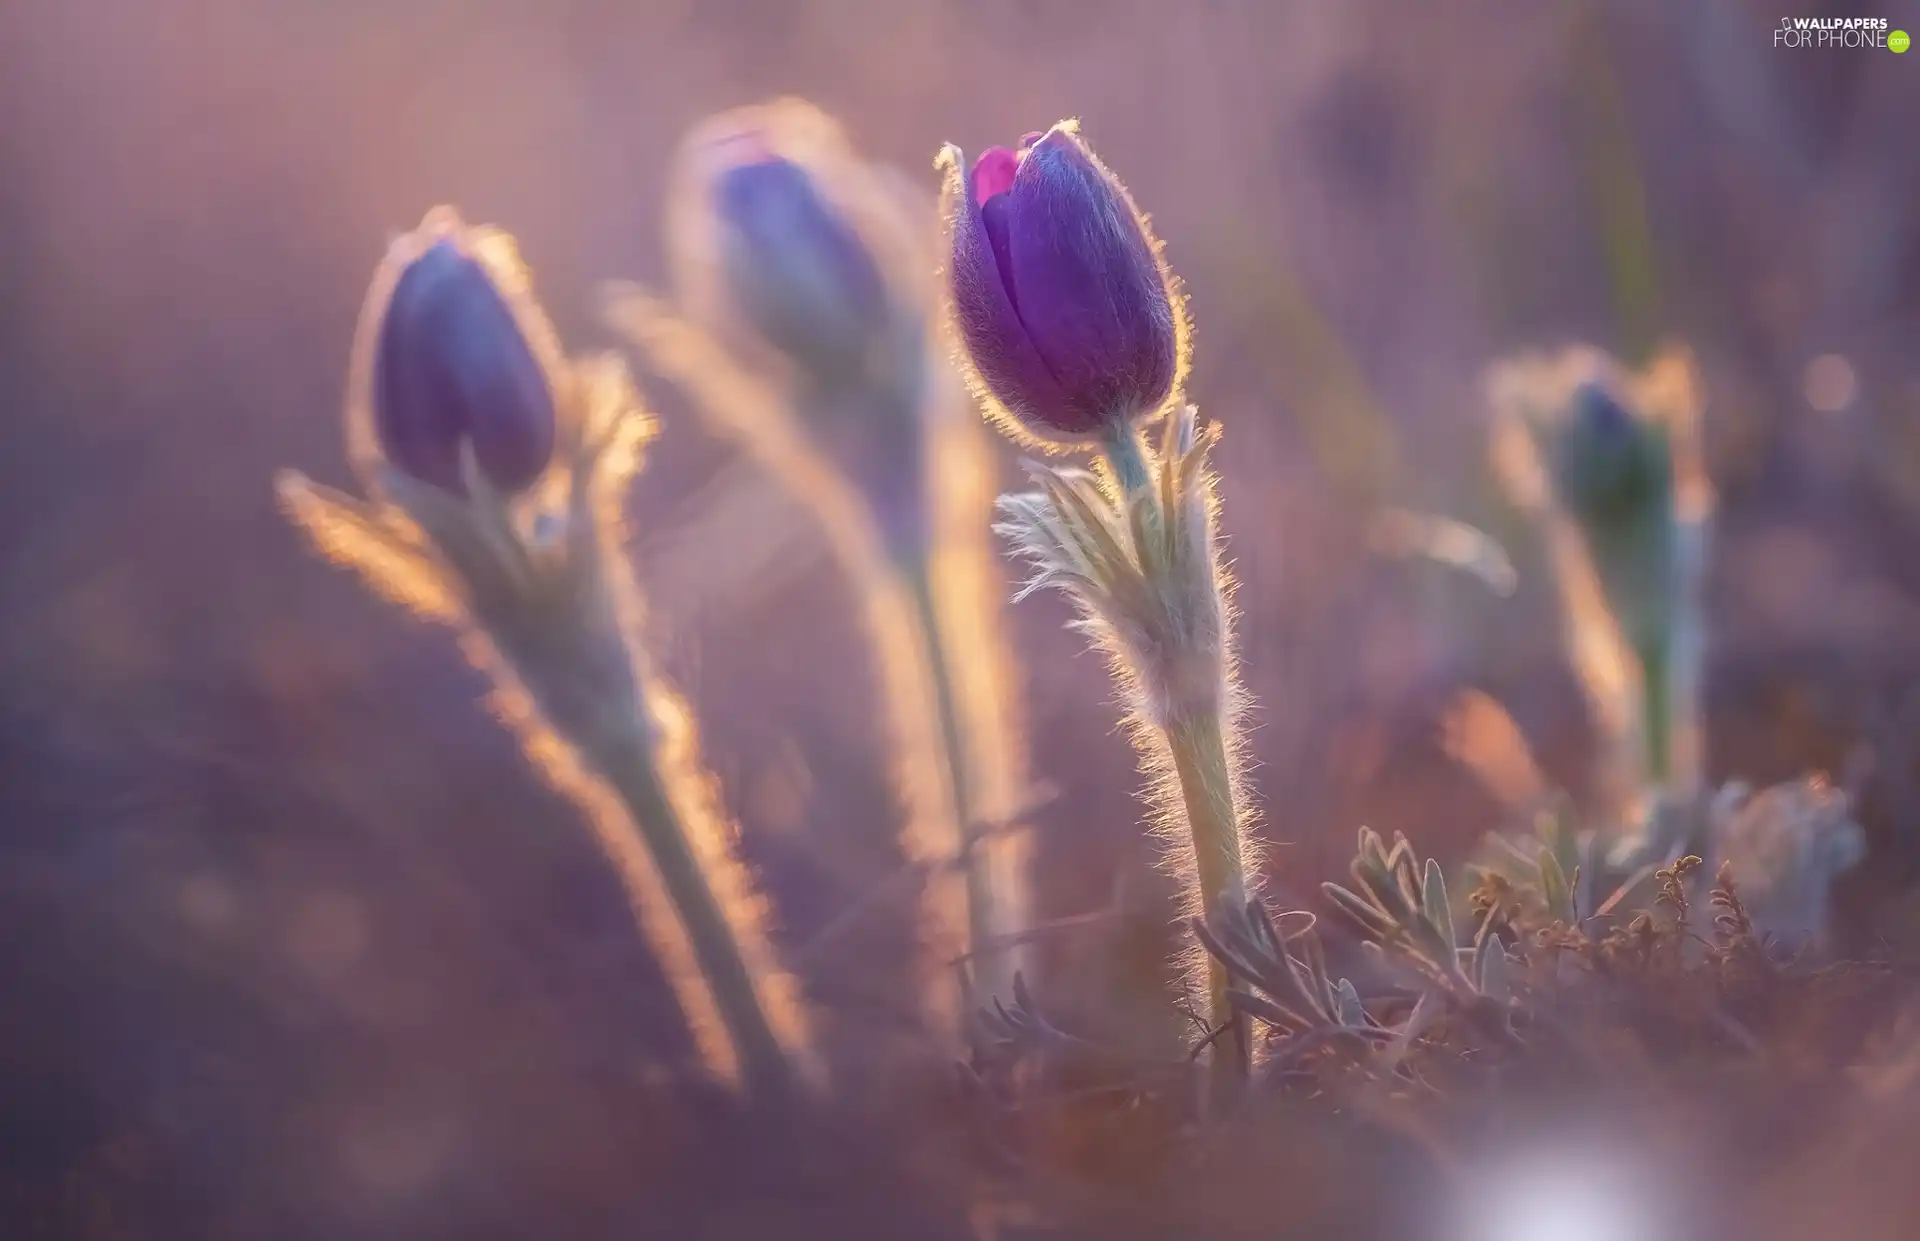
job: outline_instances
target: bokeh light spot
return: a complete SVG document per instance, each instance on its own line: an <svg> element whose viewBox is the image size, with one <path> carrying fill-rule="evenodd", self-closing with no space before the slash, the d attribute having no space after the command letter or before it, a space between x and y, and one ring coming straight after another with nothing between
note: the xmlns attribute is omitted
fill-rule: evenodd
<svg viewBox="0 0 1920 1241"><path fill-rule="evenodd" d="M1803 394L1809 406L1817 412L1832 414L1843 411L1853 403L1857 395L1858 383L1855 371L1848 359L1838 354L1826 354L1818 357L1808 364L1803 377Z"/></svg>

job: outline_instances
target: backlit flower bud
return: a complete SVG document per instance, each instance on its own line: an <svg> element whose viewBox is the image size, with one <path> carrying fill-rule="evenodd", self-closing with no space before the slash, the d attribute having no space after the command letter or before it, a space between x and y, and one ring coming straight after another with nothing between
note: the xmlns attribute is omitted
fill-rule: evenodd
<svg viewBox="0 0 1920 1241"><path fill-rule="evenodd" d="M1554 476L1567 507L1585 524L1615 527L1629 525L1653 515L1664 521L1671 502L1672 467L1663 427L1627 408L1609 385L1595 379L1580 383L1570 395L1568 412L1551 449Z"/></svg>
<svg viewBox="0 0 1920 1241"><path fill-rule="evenodd" d="M463 231L450 226L401 270L385 303L373 342L370 398L373 430L386 461L410 476L461 495L466 491L461 476L461 445L470 443L477 465L491 483L505 492L523 491L546 471L556 440L556 403L549 376L488 267L469 251Z"/></svg>
<svg viewBox="0 0 1920 1241"><path fill-rule="evenodd" d="M935 231L932 203L890 169L864 160L835 119L805 101L789 98L728 110L696 124L681 143L670 182L667 242L680 300L691 323L721 343L742 372L770 380L778 401L711 400L709 412L733 435L818 494L814 463L828 468L827 484L850 483L895 556L911 562L928 553L927 461L931 384L936 381L926 330L934 303ZM708 362L694 388L713 382L717 366Z"/></svg>
<svg viewBox="0 0 1920 1241"><path fill-rule="evenodd" d="M925 290L917 273L930 267L921 230L879 170L861 159L836 121L804 101L784 99L720 113L696 126L681 144L669 199L669 245L679 292L692 318L738 345L764 348L794 371L802 387L818 391L872 395L908 408L921 399Z"/></svg>
<svg viewBox="0 0 1920 1241"><path fill-rule="evenodd" d="M1555 487L1567 510L1585 534L1609 601L1627 638L1643 655L1663 641L1674 603L1672 574L1674 498L1673 465L1665 426L1629 404L1612 382L1596 377L1574 385L1562 416L1552 421L1546 449Z"/></svg>
<svg viewBox="0 0 1920 1241"><path fill-rule="evenodd" d="M871 352L891 348L894 313L881 272L858 233L822 199L808 173L795 162L771 156L729 168L719 177L715 197L721 224L723 277L743 318L768 342L811 373L828 376L859 373L866 368Z"/></svg>
<svg viewBox="0 0 1920 1241"><path fill-rule="evenodd" d="M1020 149L990 148L967 170L957 148L944 152L952 248L948 273L955 320L979 389L1001 415L1045 441L1089 439L1110 423L1150 417L1165 405L1181 384L1187 360L1187 328L1182 300L1140 213L1119 181L1093 156L1070 123L1061 123L1042 136L1029 135Z"/></svg>

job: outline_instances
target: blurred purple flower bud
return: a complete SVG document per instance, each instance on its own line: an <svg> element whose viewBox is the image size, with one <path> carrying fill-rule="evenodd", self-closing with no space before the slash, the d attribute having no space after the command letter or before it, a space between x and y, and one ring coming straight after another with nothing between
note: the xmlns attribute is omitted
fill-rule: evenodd
<svg viewBox="0 0 1920 1241"><path fill-rule="evenodd" d="M877 350L890 346L896 319L881 269L855 228L823 199L807 170L786 158L766 157L729 167L718 179L714 198L722 226L722 276L744 318L765 340L815 376L835 377L861 373Z"/></svg>
<svg viewBox="0 0 1920 1241"><path fill-rule="evenodd" d="M387 302L373 357L373 426L386 460L410 476L457 494L465 494L460 467L462 442L470 442L479 468L494 485L509 493L525 489L546 470L556 439L556 406L550 382L507 302L482 263L464 251L456 239L444 237L402 270Z"/></svg>
<svg viewBox="0 0 1920 1241"><path fill-rule="evenodd" d="M1184 307L1145 222L1120 182L1099 163L1068 123L1040 135L1026 135L1019 151L992 147L966 171L957 150L947 154L953 247L949 275L957 323L980 387L1020 426L1044 439L1075 440L1092 436L1109 422L1147 417L1161 409L1180 384L1187 361Z"/></svg>
<svg viewBox="0 0 1920 1241"><path fill-rule="evenodd" d="M1549 420L1544 448L1557 495L1584 534L1608 602L1626 638L1648 667L1657 671L1674 609L1675 502L1674 467L1670 443L1663 424L1648 415L1613 379L1589 379L1578 382L1567 395L1561 416Z"/></svg>
<svg viewBox="0 0 1920 1241"><path fill-rule="evenodd" d="M1629 441L1634 434L1635 418L1605 384L1590 380L1577 385L1572 396L1572 416L1598 443L1619 444Z"/></svg>
<svg viewBox="0 0 1920 1241"><path fill-rule="evenodd" d="M1611 533L1625 527L1665 523L1672 503L1673 472L1668 443L1660 425L1624 405L1621 396L1605 383L1590 380L1579 384L1570 395L1566 421L1550 451L1556 483L1571 511L1590 527L1607 527Z"/></svg>

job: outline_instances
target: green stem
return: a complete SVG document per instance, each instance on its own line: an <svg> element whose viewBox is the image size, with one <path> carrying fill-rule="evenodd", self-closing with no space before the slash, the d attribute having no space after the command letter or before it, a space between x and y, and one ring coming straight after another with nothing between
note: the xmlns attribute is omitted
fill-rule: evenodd
<svg viewBox="0 0 1920 1241"><path fill-rule="evenodd" d="M999 933L1015 929L999 926L1000 912L984 841L979 841L973 797L975 787L952 653L944 635L944 618L935 595L929 559L923 556L898 560L895 565L912 598L941 741L943 764L958 841L966 892L970 967L966 972L970 1002L984 1000L1010 986L1011 980L997 977L1000 953L985 949Z"/></svg>
<svg viewBox="0 0 1920 1241"><path fill-rule="evenodd" d="M794 1087L793 1067L761 1004L751 970L716 895L688 841L686 828L664 782L652 745L638 739L608 754L587 750L587 756L620 799L640 833L685 930L696 961L708 983L717 1012L735 1048L743 1084L755 1095L780 1098Z"/></svg>
<svg viewBox="0 0 1920 1241"><path fill-rule="evenodd" d="M1674 601L1668 638L1667 687L1670 714L1667 773L1675 791L1685 797L1696 797L1704 784L1704 746L1703 691L1705 627L1703 581L1710 535L1710 516L1701 503L1696 510L1677 517L1675 527Z"/></svg>
<svg viewBox="0 0 1920 1241"><path fill-rule="evenodd" d="M1153 482L1140 434L1129 421L1117 418L1109 421L1100 440L1102 450L1124 495L1131 499L1143 493L1151 494Z"/></svg>
<svg viewBox="0 0 1920 1241"><path fill-rule="evenodd" d="M1193 849L1203 917L1215 919L1247 899L1230 763L1220 699L1203 710L1177 710L1163 729L1173 760ZM1229 979L1222 964L1208 955L1209 1023L1214 1030L1230 1027L1215 1043L1212 1099L1223 1103L1232 1098L1249 1072L1250 1025L1235 1011L1227 993ZM1145 504L1144 538L1157 538L1165 520L1150 464L1139 433L1126 419L1111 419L1100 446L1128 505Z"/></svg>
<svg viewBox="0 0 1920 1241"><path fill-rule="evenodd" d="M1635 688L1632 661L1636 654L1607 596L1589 541L1555 497L1534 509L1558 606L1563 650L1585 697L1599 736L1595 755L1596 775L1602 804L1598 811L1611 830L1619 830L1631 814L1646 782L1647 706L1642 700L1645 687Z"/></svg>
<svg viewBox="0 0 1920 1241"><path fill-rule="evenodd" d="M1672 778L1673 712L1673 690L1667 641L1661 640L1647 645L1639 652L1645 768L1649 785L1656 788L1664 788Z"/></svg>
<svg viewBox="0 0 1920 1241"><path fill-rule="evenodd" d="M1215 712L1173 720L1166 730L1191 837L1203 917L1216 921L1245 903L1246 892L1230 763L1220 716ZM1209 1020L1215 1030L1231 1021L1232 1032L1221 1037L1213 1062L1224 1090L1247 1075L1251 1033L1245 1018L1236 1014L1227 993L1229 978L1220 961L1208 956Z"/></svg>
<svg viewBox="0 0 1920 1241"><path fill-rule="evenodd" d="M672 908L692 962L675 961L677 945L654 945L676 986L693 981L680 977L685 968L697 969L704 995L680 998L697 1038L707 1027L704 998L731 1048L741 1084L751 1094L775 1098L790 1095L801 1080L805 1050L797 1041L791 1052L768 1010L751 953L755 928L732 921L723 900L731 859L704 859L696 849L697 833L712 826L687 820L700 810L674 793L698 772L666 769L667 752L653 709L656 693L644 653L623 633L615 594L634 589L610 553L599 587L569 594L563 612L546 608L537 593L502 590L502 605L476 612L476 619L533 701L548 726L620 803L628 824L604 824L602 842L632 897L643 925L658 916L659 891ZM698 759L685 749L670 758L691 765Z"/></svg>

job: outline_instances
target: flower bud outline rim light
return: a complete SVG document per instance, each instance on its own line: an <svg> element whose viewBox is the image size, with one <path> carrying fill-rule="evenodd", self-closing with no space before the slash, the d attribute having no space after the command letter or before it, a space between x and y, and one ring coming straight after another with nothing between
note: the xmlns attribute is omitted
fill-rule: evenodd
<svg viewBox="0 0 1920 1241"><path fill-rule="evenodd" d="M531 274L512 235L492 225L468 225L455 208L443 204L430 209L417 227L394 238L373 274L356 325L350 353L345 408L348 459L374 498L392 500L383 475L400 467L381 446L376 411L377 358L394 293L407 270L443 241L479 266L499 296L548 388L556 421L550 461L537 479L516 494L543 501L557 497L569 478L573 453L582 431L574 376L556 330L533 294ZM471 437L463 434L463 453L471 451Z"/></svg>

